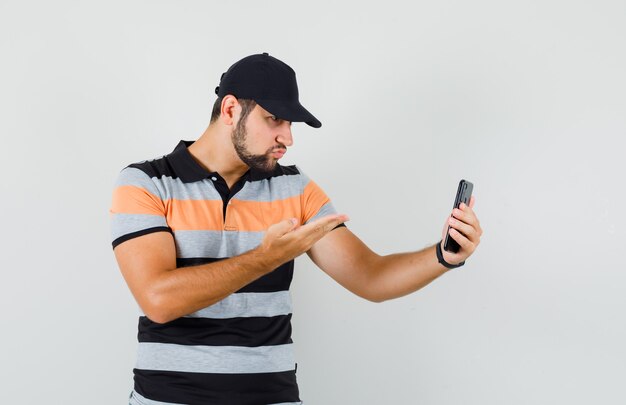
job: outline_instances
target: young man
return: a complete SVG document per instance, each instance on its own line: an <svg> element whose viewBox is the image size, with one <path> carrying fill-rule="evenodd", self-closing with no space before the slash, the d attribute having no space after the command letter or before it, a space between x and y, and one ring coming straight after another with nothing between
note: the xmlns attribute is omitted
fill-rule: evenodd
<svg viewBox="0 0 626 405"><path fill-rule="evenodd" d="M336 212L326 194L296 166L282 166L277 163L292 143L291 122L304 122L317 128L322 124L299 103L295 73L288 65L265 53L246 57L231 66L221 79L210 125L196 142L180 142L171 154L154 160L133 164L121 171L113 195L111 213L114 252L124 278L145 316L139 317L139 345L131 404L300 404L292 350L290 284L292 279L294 258L306 252L314 263L347 289L368 300L379 302L412 293L466 260L479 244L482 231L473 209L474 200L455 211L443 227L452 226L451 236L462 246L457 254L441 250L441 243L418 252L378 256L342 224L349 218Z"/></svg>

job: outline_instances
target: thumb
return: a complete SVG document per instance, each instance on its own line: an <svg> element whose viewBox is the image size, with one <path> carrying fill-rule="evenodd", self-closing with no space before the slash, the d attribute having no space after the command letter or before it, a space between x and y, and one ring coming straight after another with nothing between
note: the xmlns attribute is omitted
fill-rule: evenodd
<svg viewBox="0 0 626 405"><path fill-rule="evenodd" d="M296 218L289 218L291 219L286 219L278 223L277 236L281 237L286 234L293 230L297 225L298 221Z"/></svg>

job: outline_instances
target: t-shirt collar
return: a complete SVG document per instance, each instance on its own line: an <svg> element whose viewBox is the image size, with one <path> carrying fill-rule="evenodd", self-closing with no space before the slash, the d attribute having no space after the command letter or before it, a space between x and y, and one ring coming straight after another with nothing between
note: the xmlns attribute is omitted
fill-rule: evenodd
<svg viewBox="0 0 626 405"><path fill-rule="evenodd" d="M171 165L181 180L185 183L200 181L218 174L217 172L209 172L198 163L189 152L188 147L194 143L194 141L187 141L181 140L177 145L173 151L168 157ZM260 171L253 169L248 170L242 177L254 181L269 178L280 171L280 165L277 164L273 172L269 173Z"/></svg>

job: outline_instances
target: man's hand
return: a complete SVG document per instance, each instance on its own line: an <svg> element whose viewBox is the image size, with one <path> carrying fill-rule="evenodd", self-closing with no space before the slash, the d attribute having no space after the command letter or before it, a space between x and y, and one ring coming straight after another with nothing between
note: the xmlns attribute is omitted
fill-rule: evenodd
<svg viewBox="0 0 626 405"><path fill-rule="evenodd" d="M441 246L444 259L447 263L456 264L465 261L468 257L472 255L479 243L483 232L478 219L473 210L475 199L472 195L469 206L461 202L460 209L454 209L452 213L452 217L448 218L444 226L442 236ZM458 253L449 252L443 249L446 233L448 226L451 226L450 232L450 236L460 245L460 249Z"/></svg>
<svg viewBox="0 0 626 405"><path fill-rule="evenodd" d="M298 222L296 218L287 219L272 225L268 228L260 246L256 249L263 254L265 258L271 260L277 266L297 257L308 250L319 240L340 224L349 220L348 216L343 214L337 214L323 217L299 227Z"/></svg>
<svg viewBox="0 0 626 405"><path fill-rule="evenodd" d="M176 267L176 251L174 238L170 232L155 232L128 240L115 247L114 251L122 273L138 303L146 315L154 322L164 323L207 307L216 303L309 249L311 245L328 233L338 224L349 219L344 215L332 215L299 227L293 222L286 220L270 226L260 246L249 252L219 261L187 267Z"/></svg>

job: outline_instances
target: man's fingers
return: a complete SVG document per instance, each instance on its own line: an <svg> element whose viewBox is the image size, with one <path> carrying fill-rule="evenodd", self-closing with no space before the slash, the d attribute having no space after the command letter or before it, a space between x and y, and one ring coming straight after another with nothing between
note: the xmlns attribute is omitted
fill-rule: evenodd
<svg viewBox="0 0 626 405"><path fill-rule="evenodd" d="M474 225L478 225L478 219L474 212L472 208L463 203L461 203L460 207L453 210L452 215L455 218L465 223Z"/></svg>
<svg viewBox="0 0 626 405"><path fill-rule="evenodd" d="M323 217L302 226L298 231L303 233L324 234L328 233L338 225L349 220L348 216L343 214L336 214Z"/></svg>
<svg viewBox="0 0 626 405"><path fill-rule="evenodd" d="M293 230L296 225L297 227L298 220L295 218L289 218L291 219L286 219L280 222L273 225L271 231L269 229L268 231L275 234L277 237L281 237Z"/></svg>
<svg viewBox="0 0 626 405"><path fill-rule="evenodd" d="M349 220L348 216L343 214L336 214L334 215L330 215L323 217L299 227L297 230L298 234L303 235L321 235L320 237L331 231L333 229L338 225ZM268 232L278 238L283 236L295 230L298 224L298 221L295 217L290 219L287 219L273 225L268 230Z"/></svg>
<svg viewBox="0 0 626 405"><path fill-rule="evenodd" d="M475 213L471 208L466 205L462 204L459 209L454 209L452 215L453 219L456 219L472 227L474 232L471 239L475 241L481 236L483 232L478 219ZM470 235L462 230L460 231L468 235Z"/></svg>
<svg viewBox="0 0 626 405"><path fill-rule="evenodd" d="M453 228L459 231L463 234L469 239L474 240L477 232L474 227L463 222L451 217L448 221L448 224Z"/></svg>
<svg viewBox="0 0 626 405"><path fill-rule="evenodd" d="M473 243L460 232L457 230L451 227L450 232L450 236L460 245L463 250L469 251L473 251Z"/></svg>
<svg viewBox="0 0 626 405"><path fill-rule="evenodd" d="M472 207L465 206L464 208L463 206L462 216L464 216L463 222L468 223L473 226L476 230L478 235L481 236L483 232L481 227L480 222L475 212L472 208ZM472 199L474 198L473 196Z"/></svg>
<svg viewBox="0 0 626 405"><path fill-rule="evenodd" d="M324 223L324 233L330 232L332 230L338 225L342 223L346 222L350 219L347 215L343 214L339 214L335 216L330 218L326 221Z"/></svg>

